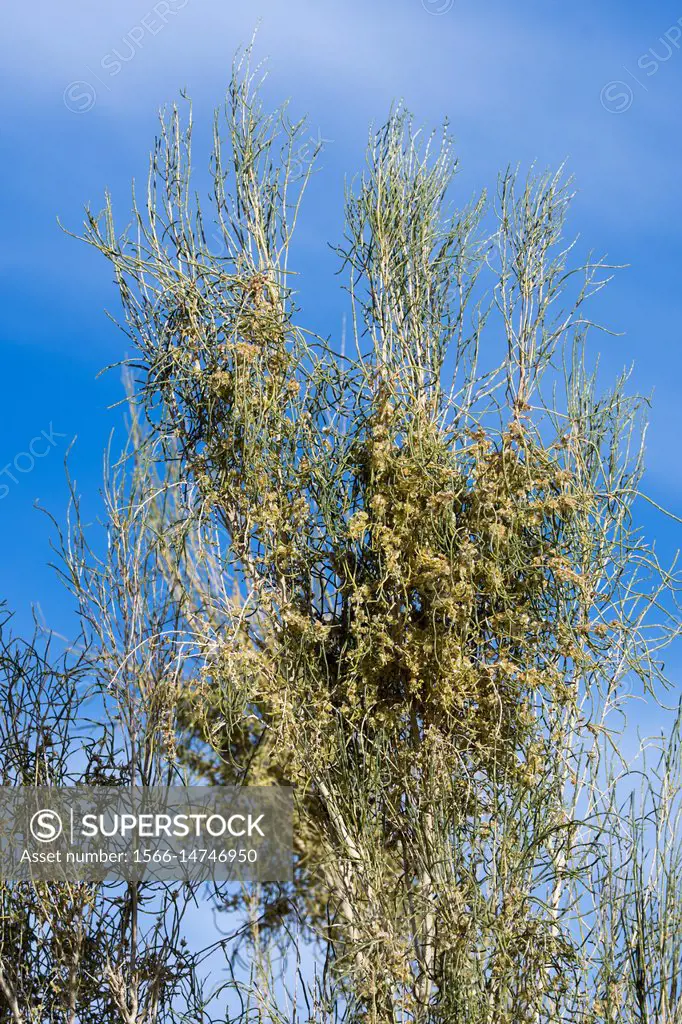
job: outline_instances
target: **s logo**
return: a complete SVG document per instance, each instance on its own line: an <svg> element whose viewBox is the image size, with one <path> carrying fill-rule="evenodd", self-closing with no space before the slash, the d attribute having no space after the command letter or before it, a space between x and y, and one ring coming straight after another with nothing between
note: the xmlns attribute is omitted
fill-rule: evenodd
<svg viewBox="0 0 682 1024"><path fill-rule="evenodd" d="M51 842L57 839L62 832L63 826L60 816L53 810L44 809L35 813L30 820L30 830L34 838L39 842L44 843Z"/></svg>

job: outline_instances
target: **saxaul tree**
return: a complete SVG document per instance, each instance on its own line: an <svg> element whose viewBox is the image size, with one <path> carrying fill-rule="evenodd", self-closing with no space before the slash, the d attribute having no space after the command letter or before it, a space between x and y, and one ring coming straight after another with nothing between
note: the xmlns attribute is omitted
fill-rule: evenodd
<svg viewBox="0 0 682 1024"><path fill-rule="evenodd" d="M601 392L585 346L596 330L588 303L611 273L601 259L573 265L574 246L563 240L572 191L561 173L527 178L505 172L491 201L485 193L461 209L453 204L456 163L448 131L424 139L401 107L370 138L365 171L346 194L346 232L336 251L347 282L352 346L301 321L294 285L295 229L314 162L303 123L263 110L249 52L235 66L224 110L215 119L210 223L194 192L191 168L192 112L163 115L142 207L134 196L132 228L118 232L109 198L102 215L87 215L85 238L111 262L120 289L126 334L132 340L131 449L109 500L107 553L98 559L77 520L63 536L64 580L75 595L95 663L131 714L129 760L143 781L153 769L210 784L294 784L296 796L295 882L220 892L224 908L245 914L239 949L251 965L251 980L231 982L241 1001L231 1021L367 1021L373 1024L681 1021L680 948L679 742L676 723L639 792L615 738L636 688L656 700L667 685L660 652L678 633L677 576L661 563L637 526L646 402L630 392L627 373ZM292 939L318 957L316 977L293 998L277 981L274 949L290 947Z"/></svg>
<svg viewBox="0 0 682 1024"><path fill-rule="evenodd" d="M154 883L47 881L0 881L0 1020L9 1024L93 1024L143 1024L172 1020L179 1004L199 1021L205 1000L183 932L183 918L193 894L193 886L164 887ZM11 634L11 618L3 606L0 622L0 782L3 787L113 786L130 785L132 761L120 737L125 735L124 703L106 708L93 675L94 663L83 646L56 655L55 643L38 628L29 642ZM3 819L3 847L8 821Z"/></svg>

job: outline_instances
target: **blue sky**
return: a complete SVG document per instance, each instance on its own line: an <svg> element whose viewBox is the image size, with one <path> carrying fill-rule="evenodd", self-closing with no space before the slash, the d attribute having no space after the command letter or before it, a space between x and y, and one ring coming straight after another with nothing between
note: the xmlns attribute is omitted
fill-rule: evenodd
<svg viewBox="0 0 682 1024"><path fill-rule="evenodd" d="M679 178L682 138L677 121L682 80L682 4L588 3L422 0L234 3L230 0L127 0L95 5L81 0L39 1L6 9L1 40L4 172L1 194L3 394L0 469L9 465L13 479L0 475L1 595L25 624L36 601L52 629L70 631L70 611L49 567L49 522L32 507L36 499L60 518L67 500L63 461L69 441L77 435L70 461L89 515L97 515L103 448L121 413L108 407L122 395L117 370L95 380L99 369L123 356L127 341L104 316L105 307L117 313L117 295L104 259L59 231L56 218L77 232L85 202L99 209L105 186L112 190L121 225L129 211L129 181L144 176L158 108L186 87L194 100L197 123L196 163L206 166L209 116L224 92L233 53L262 18L256 53L271 60L266 97L274 103L290 96L294 114L309 113L311 134L328 140L320 172L311 188L298 246L305 320L321 333L339 332L343 299L328 242L340 240L344 176L360 170L369 122L383 120L392 102L401 97L426 126L449 118L460 160L459 197L464 202L508 164L554 167L566 159L579 189L569 225L583 249L606 253L614 263L628 264L594 306L595 315L624 336L601 339L603 379L634 359L637 388L656 392L648 443L648 490L662 504L682 510L679 395L682 376L680 261L682 235ZM678 547L682 528L647 515L644 520L664 552Z"/></svg>

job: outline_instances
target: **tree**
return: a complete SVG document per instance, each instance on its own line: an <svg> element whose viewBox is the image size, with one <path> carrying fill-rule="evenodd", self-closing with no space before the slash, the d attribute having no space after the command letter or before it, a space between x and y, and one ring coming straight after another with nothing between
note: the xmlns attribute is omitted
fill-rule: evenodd
<svg viewBox="0 0 682 1024"><path fill-rule="evenodd" d="M56 1024L138 1024L166 1020L178 999L199 1021L203 996L190 958L182 944L182 920L193 893L147 884L26 881L12 882L0 880L0 1021L15 1024L50 1021ZM0 773L2 786L129 785L129 762L117 741L117 722L107 706L94 723L91 716L101 694L89 679L93 666L86 649L76 648L57 658L38 629L29 643L10 634L10 618L4 607L0 627Z"/></svg>
<svg viewBox="0 0 682 1024"><path fill-rule="evenodd" d="M117 234L110 199L102 216L87 215L85 238L111 261L120 288L127 336L134 341L130 481L121 480L110 504L108 558L96 565L78 524L64 544L65 578L77 598L96 664L109 679L124 667L126 703L140 712L130 759L141 779L148 765L178 766L210 784L293 783L296 787L295 883L223 894L226 908L245 909L255 977L240 1019L391 1022L682 1021L680 944L679 749L676 725L636 804L629 768L613 736L635 683L656 698L666 683L659 652L678 633L677 576L662 566L636 525L646 401L628 393L627 373L601 394L585 352L593 325L585 306L610 273L602 259L571 266L573 246L562 241L571 185L559 173L526 179L503 173L492 204L484 193L463 210L449 204L456 166L447 129L423 142L407 112L399 107L370 139L366 172L346 196L346 238L337 250L348 279L354 354L300 324L289 263L294 229L316 154L307 154L305 123L263 112L249 52L234 68L224 114L216 116L212 159L213 213L223 244L215 253L191 179L191 112L184 128L178 108L162 119L143 209L133 196L133 231ZM323 968L304 1009L282 1011L268 968L269 950L295 932L320 948Z"/></svg>

